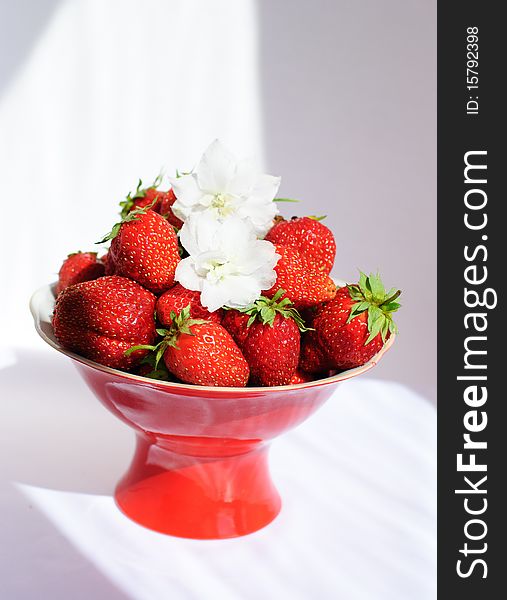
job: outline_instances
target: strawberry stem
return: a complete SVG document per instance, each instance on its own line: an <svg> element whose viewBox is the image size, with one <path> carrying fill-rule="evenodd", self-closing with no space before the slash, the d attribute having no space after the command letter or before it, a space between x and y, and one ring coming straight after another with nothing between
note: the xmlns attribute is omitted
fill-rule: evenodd
<svg viewBox="0 0 507 600"><path fill-rule="evenodd" d="M385 300L380 304L379 303L379 307L381 307L387 304L388 304L398 298L401 294L402 293L401 290L397 290L394 294Z"/></svg>
<svg viewBox="0 0 507 600"><path fill-rule="evenodd" d="M281 315L285 318L292 318L295 322L301 332L309 331L312 328L307 328L301 315L292 305L292 301L288 297L281 298L286 293L284 289L279 289L272 298L262 296L252 304L244 308L238 309L240 312L251 315L247 323L247 327L250 327L257 318L264 325L268 325L273 328L275 318L277 313Z"/></svg>
<svg viewBox="0 0 507 600"><path fill-rule="evenodd" d="M112 230L107 234L99 241L95 244L101 244L111 240L115 238L118 234L122 225L125 223L133 221L138 219L154 206L157 201L158 197L156 197L151 203L145 206L131 211L122 218L122 220L115 224L113 226Z"/></svg>

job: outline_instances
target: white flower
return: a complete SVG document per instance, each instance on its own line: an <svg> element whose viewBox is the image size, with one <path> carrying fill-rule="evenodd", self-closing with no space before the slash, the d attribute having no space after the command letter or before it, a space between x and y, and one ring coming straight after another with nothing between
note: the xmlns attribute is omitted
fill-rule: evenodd
<svg viewBox="0 0 507 600"><path fill-rule="evenodd" d="M224 221L232 216L236 216L250 223L259 237L264 237L271 226L273 218L278 212L277 204L273 201L280 184L280 178L265 174L261 174L256 171L250 161L237 162L233 156L226 150L219 140L215 140L206 150L194 172L177 178L169 178L177 199L172 206L173 213L184 222L193 214L206 212L212 214L216 220Z"/></svg>
<svg viewBox="0 0 507 600"><path fill-rule="evenodd" d="M276 252L274 245L264 240L258 240L250 225L235 215L222 222L218 221L210 214L202 213L191 216L184 224L180 232L181 243L190 256L180 261L177 267L175 277L185 288L201 292L200 301L211 313L223 306L238 308L246 307L257 299L263 290L270 289L276 280L275 265L280 257Z"/></svg>

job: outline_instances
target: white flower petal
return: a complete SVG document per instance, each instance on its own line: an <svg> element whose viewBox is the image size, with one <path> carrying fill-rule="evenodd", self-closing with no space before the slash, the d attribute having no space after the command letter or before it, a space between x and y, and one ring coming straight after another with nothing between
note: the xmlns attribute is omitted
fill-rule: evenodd
<svg viewBox="0 0 507 600"><path fill-rule="evenodd" d="M281 182L281 178L266 174L259 174L255 182L250 191L249 196L251 198L266 203L272 202L278 191Z"/></svg>
<svg viewBox="0 0 507 600"><path fill-rule="evenodd" d="M276 264L279 256L276 252L275 246L271 242L263 240L255 240L254 244L238 249L237 259L241 266L241 273L244 274L254 273L259 269L265 268L272 270Z"/></svg>
<svg viewBox="0 0 507 600"><path fill-rule="evenodd" d="M202 305L212 312L223 306L227 305L232 294L233 295L236 288L236 285L233 278L229 278L214 284L208 281L204 281L200 299Z"/></svg>
<svg viewBox="0 0 507 600"><path fill-rule="evenodd" d="M185 221L192 213L194 209L200 205L204 195L198 186L195 176L191 174L176 178L171 178L170 180L172 187L177 199L172 206L172 210L175 215L183 221Z"/></svg>
<svg viewBox="0 0 507 600"><path fill-rule="evenodd" d="M171 180L177 199L173 206L173 211L181 220L186 221L191 215L206 212L214 219L222 222L236 215L252 226L257 236L263 237L272 225L272 220L278 212L278 205L272 201L280 184L280 178L265 174L260 174L251 161L245 160L238 163L219 141L215 140L208 148L204 154L194 173Z"/></svg>
<svg viewBox="0 0 507 600"><path fill-rule="evenodd" d="M186 220L179 233L180 241L184 249L192 256L196 256L203 252L207 252L217 247L216 239L216 235L220 225L209 211L205 211L198 213L194 213Z"/></svg>
<svg viewBox="0 0 507 600"><path fill-rule="evenodd" d="M202 290L203 279L196 273L194 261L192 257L187 257L179 262L176 268L175 275L175 280L179 282L184 287L189 290L198 291Z"/></svg>
<svg viewBox="0 0 507 600"><path fill-rule="evenodd" d="M197 183L196 177L192 174L188 174L175 178L169 178L173 190L178 202L179 202L186 206L190 206L196 203L198 203L203 194Z"/></svg>
<svg viewBox="0 0 507 600"><path fill-rule="evenodd" d="M233 177L236 167L234 158L222 144L219 140L215 140L207 149L201 159L195 171L199 187L204 191L212 193L226 192L229 182Z"/></svg>
<svg viewBox="0 0 507 600"><path fill-rule="evenodd" d="M234 282L234 286L229 297L227 306L234 308L242 308L251 304L261 296L261 288L258 280L251 277L243 276L236 276L233 281Z"/></svg>
<svg viewBox="0 0 507 600"><path fill-rule="evenodd" d="M234 175L229 183L228 192L238 197L243 197L248 194L250 190L254 188L256 182L258 177L258 172L251 160L245 159L237 163L236 169Z"/></svg>
<svg viewBox="0 0 507 600"><path fill-rule="evenodd" d="M278 208L275 202L263 203L249 199L242 204L241 205L238 210L238 216L251 223L257 236L262 237L267 233L272 226L274 217L278 214Z"/></svg>
<svg viewBox="0 0 507 600"><path fill-rule="evenodd" d="M217 243L223 251L232 256L237 255L244 248L248 248L250 244L256 241L256 237L252 228L249 224L235 216L231 216L223 222L216 235L217 239Z"/></svg>

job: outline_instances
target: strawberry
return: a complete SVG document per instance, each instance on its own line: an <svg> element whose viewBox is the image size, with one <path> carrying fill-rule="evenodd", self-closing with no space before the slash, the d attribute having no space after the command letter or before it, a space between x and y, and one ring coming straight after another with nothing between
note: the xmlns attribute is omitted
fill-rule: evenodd
<svg viewBox="0 0 507 600"><path fill-rule="evenodd" d="M180 380L187 383L208 386L226 386L245 387L249 377L249 367L242 353L227 330L219 324L211 321L190 318L190 306L186 306L178 315L174 311L171 316L171 325L169 329L158 329L157 332L165 337L156 345L138 345L131 348L127 354L141 350L152 350L155 354L155 368L162 357L167 369Z"/></svg>
<svg viewBox="0 0 507 600"><path fill-rule="evenodd" d="M299 368L304 371L313 374L322 373L325 371L330 371L332 363L318 343L318 339L314 332L309 332L304 338L302 342L300 359L299 364Z"/></svg>
<svg viewBox="0 0 507 600"><path fill-rule="evenodd" d="M334 298L318 308L312 323L314 330L308 333L303 344L300 363L302 369L309 372L317 372L326 369L349 369L362 365L371 359L383 346L390 334L398 331L391 315L401 306L395 301L401 292L394 288L386 292L379 276L371 274L367 276L361 272L359 283L340 288Z"/></svg>
<svg viewBox="0 0 507 600"><path fill-rule="evenodd" d="M280 257L274 269L277 274L277 280L271 289L264 292L265 297L273 297L279 289L285 289L285 294L294 304L295 308L299 310L330 300L336 294L336 287L332 279L324 272L315 270L311 263L295 249L276 243L276 250Z"/></svg>
<svg viewBox="0 0 507 600"><path fill-rule="evenodd" d="M313 381L314 378L313 378L311 374L305 372L300 369L297 369L292 377L289 382L289 384L294 385L308 382Z"/></svg>
<svg viewBox="0 0 507 600"><path fill-rule="evenodd" d="M292 302L287 298L281 299L285 290L279 290L272 299L262 297L250 306L239 311L231 310L227 311L222 324L227 328L240 348L250 367L250 384L264 386L275 386L288 384L295 372L298 364L300 347L300 330L307 331L301 318L297 311L291 306Z"/></svg>
<svg viewBox="0 0 507 600"><path fill-rule="evenodd" d="M76 252L68 255L61 267L59 271L59 280L55 291L59 293L69 286L81 282L95 279L104 275L105 271L104 264L97 259L97 253L89 252Z"/></svg>
<svg viewBox="0 0 507 600"><path fill-rule="evenodd" d="M242 347L249 333L247 325L250 317L246 314L234 309L226 310L222 320L222 324L231 335L239 347Z"/></svg>
<svg viewBox="0 0 507 600"><path fill-rule="evenodd" d="M173 190L171 189L166 192L162 192L160 196L160 202L158 211L172 226L178 230L183 226L183 222L172 212L172 206L176 200L176 197Z"/></svg>
<svg viewBox="0 0 507 600"><path fill-rule="evenodd" d="M99 260L104 264L105 270L105 274L108 275L113 275L114 273L114 265L112 264L109 251L107 251Z"/></svg>
<svg viewBox="0 0 507 600"><path fill-rule="evenodd" d="M177 236L172 226L160 215L147 207L130 212L122 221L114 226L111 232L100 243L113 239L108 254L108 270L112 270L114 274L131 278L156 294L162 293L173 285L175 270L180 258Z"/></svg>
<svg viewBox="0 0 507 600"><path fill-rule="evenodd" d="M336 244L333 233L317 217L294 217L290 220L279 219L264 238L274 244L280 244L297 250L314 268L327 274L331 272L334 263L336 252Z"/></svg>
<svg viewBox="0 0 507 600"><path fill-rule="evenodd" d="M127 356L124 352L134 344L152 344L156 338L154 312L156 299L154 295L135 282L125 278L116 276L106 276L95 280L83 282L67 287L57 297L53 318L53 325L56 338L63 347L106 366L121 369L130 369L140 362L146 351Z"/></svg>
<svg viewBox="0 0 507 600"><path fill-rule="evenodd" d="M176 283L175 285L161 295L158 300L156 309L158 321L165 327L169 327L172 323L171 316L171 312L180 313L183 308L190 305L190 316L195 319L203 319L212 321L220 324L222 320L224 310L220 309L211 313L200 304L200 292L186 289L180 283Z"/></svg>
<svg viewBox="0 0 507 600"><path fill-rule="evenodd" d="M162 215L177 229L181 229L183 222L174 215L172 211L172 206L177 199L172 189L166 192L158 190L158 185L160 185L162 178L160 174L149 187L143 188L142 179L139 180L136 190L133 194L130 191L124 201L120 202L122 220L133 210L145 207L151 205L152 210Z"/></svg>

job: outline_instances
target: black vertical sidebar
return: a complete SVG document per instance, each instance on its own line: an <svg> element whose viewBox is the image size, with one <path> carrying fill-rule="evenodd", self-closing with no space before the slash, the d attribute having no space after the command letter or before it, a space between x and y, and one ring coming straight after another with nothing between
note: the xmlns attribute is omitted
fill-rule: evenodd
<svg viewBox="0 0 507 600"><path fill-rule="evenodd" d="M499 90L505 87L507 32L500 14L502 2L464 0L455 2L441 0L438 5L438 338L438 594L441 599L486 600L507 596L503 583L507 578L506 526L507 496L505 491L507 480L507 319L505 300L507 225L507 151L506 103Z"/></svg>

